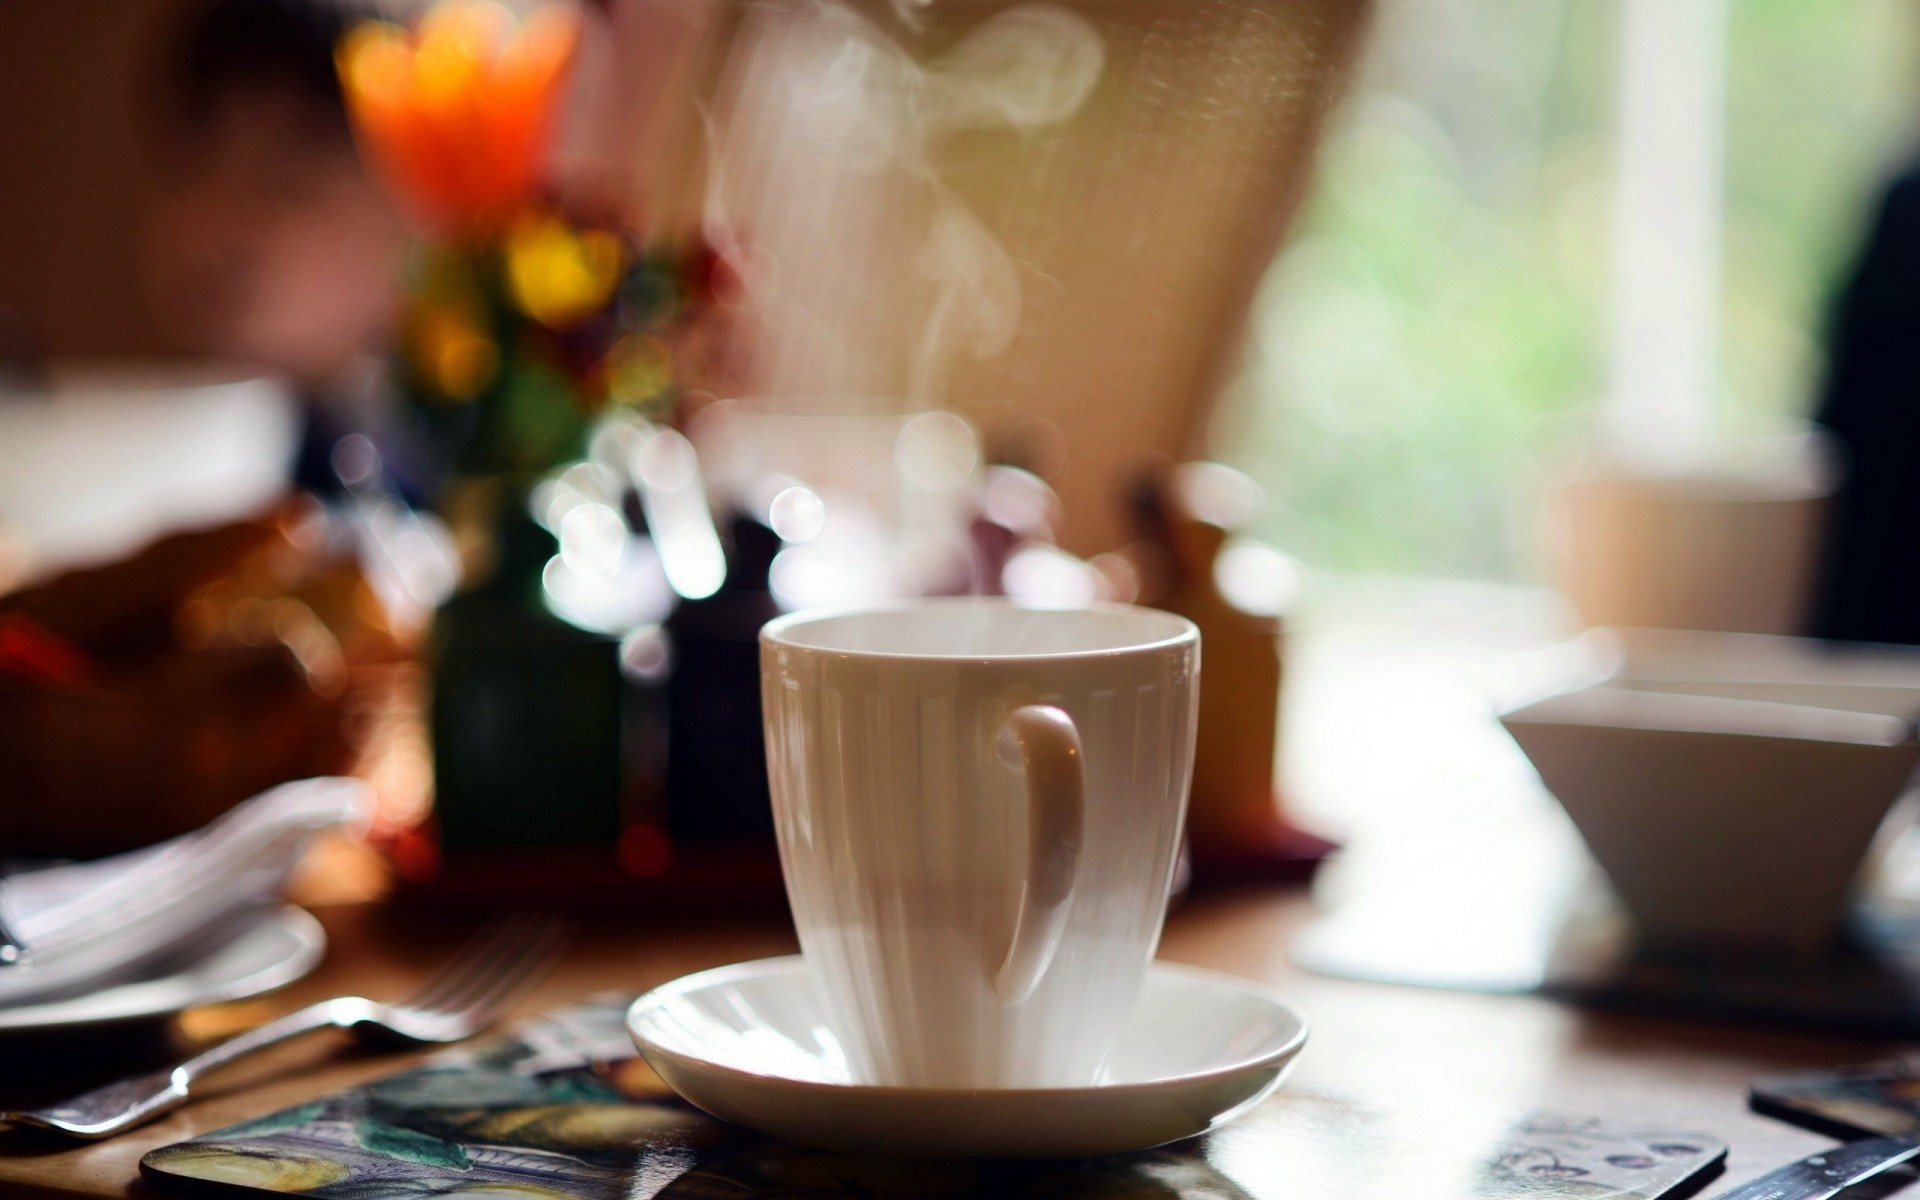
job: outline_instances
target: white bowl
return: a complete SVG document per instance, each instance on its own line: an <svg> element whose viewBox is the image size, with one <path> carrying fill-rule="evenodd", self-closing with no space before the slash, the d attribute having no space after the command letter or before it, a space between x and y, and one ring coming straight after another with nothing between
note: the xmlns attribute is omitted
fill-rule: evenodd
<svg viewBox="0 0 1920 1200"><path fill-rule="evenodd" d="M1877 830L1920 761L1920 651L1894 647L1833 648L1807 639L1672 631L1614 631L1607 669L1503 714L1502 720L1573 821L1637 924L1643 942L1675 949L1751 950L1811 955L1828 948L1844 921L1856 877Z"/></svg>

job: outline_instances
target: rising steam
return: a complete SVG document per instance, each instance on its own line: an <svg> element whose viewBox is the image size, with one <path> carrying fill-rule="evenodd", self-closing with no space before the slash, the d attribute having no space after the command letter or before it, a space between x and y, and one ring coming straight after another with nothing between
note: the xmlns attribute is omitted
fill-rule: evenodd
<svg viewBox="0 0 1920 1200"><path fill-rule="evenodd" d="M937 155L949 138L970 133L1031 133L1068 120L1084 103L1101 76L1105 55L1101 37L1086 19L1059 7L1027 6L996 13L936 58L923 62L892 36L842 3L823 3L755 13L741 32L714 126L715 168L706 221L752 244L755 256L745 284L756 319L757 388L770 396L882 396L895 409L918 409L940 403L956 363L1002 354L1019 330L1022 297L1015 265L980 219L944 179ZM926 0L893 0L896 14L911 32L925 19Z"/></svg>

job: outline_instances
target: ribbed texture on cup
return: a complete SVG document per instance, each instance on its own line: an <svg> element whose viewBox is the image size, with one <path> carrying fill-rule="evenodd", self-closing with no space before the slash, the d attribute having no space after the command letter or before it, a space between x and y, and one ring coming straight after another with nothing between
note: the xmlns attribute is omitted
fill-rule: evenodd
<svg viewBox="0 0 1920 1200"><path fill-rule="evenodd" d="M780 848L801 943L855 1077L867 1083L944 1087L1075 1086L1095 1081L1137 993L1163 920L1190 775L1197 651L1192 644L1089 658L915 662L768 645L763 658L769 761ZM1031 702L1058 705L1074 719L1086 754L1087 804L1085 835L1065 934L1037 991L1021 1005L1003 1004L991 982L1010 938L1028 851L1024 780L995 754L1000 730L1011 711Z"/></svg>

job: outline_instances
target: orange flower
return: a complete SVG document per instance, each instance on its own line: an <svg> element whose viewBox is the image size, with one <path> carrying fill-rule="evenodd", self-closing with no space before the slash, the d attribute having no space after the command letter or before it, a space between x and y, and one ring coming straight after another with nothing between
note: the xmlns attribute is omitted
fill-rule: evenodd
<svg viewBox="0 0 1920 1200"><path fill-rule="evenodd" d="M568 5L543 5L519 20L505 6L485 0L439 0L410 31L386 22L364 22L341 41L336 58L348 107L365 151L410 207L443 232L459 236L488 235L502 228L537 195L557 110L580 37L579 12Z"/></svg>

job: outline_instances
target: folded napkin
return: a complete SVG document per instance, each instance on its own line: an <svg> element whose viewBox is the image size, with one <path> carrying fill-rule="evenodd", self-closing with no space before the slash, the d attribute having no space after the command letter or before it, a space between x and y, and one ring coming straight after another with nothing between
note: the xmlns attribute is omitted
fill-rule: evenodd
<svg viewBox="0 0 1920 1200"><path fill-rule="evenodd" d="M282 785L252 798L200 830L150 847L101 860L21 872L0 882L9 925L27 949L23 963L0 967L0 1007L126 979L247 911L277 898L305 847L316 833L362 820L368 806L363 785L347 778L315 778Z"/></svg>

